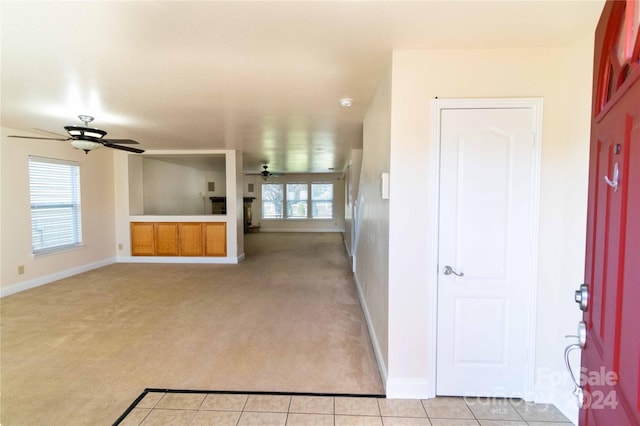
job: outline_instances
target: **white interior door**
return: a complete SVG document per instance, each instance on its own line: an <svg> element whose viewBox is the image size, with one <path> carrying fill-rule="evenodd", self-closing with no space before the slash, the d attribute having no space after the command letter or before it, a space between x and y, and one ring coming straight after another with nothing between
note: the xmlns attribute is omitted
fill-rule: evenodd
<svg viewBox="0 0 640 426"><path fill-rule="evenodd" d="M532 271L532 242L534 214L535 138L536 115L532 108L506 108L470 109L443 109L441 114L439 248L436 394L442 395L487 396L523 396L526 389L529 361L533 348L529 348Z"/></svg>

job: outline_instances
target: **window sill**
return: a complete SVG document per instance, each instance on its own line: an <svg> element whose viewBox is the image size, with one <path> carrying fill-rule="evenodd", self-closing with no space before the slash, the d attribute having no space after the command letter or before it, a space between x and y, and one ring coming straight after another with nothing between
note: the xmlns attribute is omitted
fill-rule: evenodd
<svg viewBox="0 0 640 426"><path fill-rule="evenodd" d="M62 253L67 252L79 250L86 246L83 244L79 244L75 245L54 248L47 250L43 250L36 253L32 253L31 256L34 259Z"/></svg>

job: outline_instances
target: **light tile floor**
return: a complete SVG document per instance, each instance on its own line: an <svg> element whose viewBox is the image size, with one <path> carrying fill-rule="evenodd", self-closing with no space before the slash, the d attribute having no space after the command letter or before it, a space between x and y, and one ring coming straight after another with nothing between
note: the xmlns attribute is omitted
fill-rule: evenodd
<svg viewBox="0 0 640 426"><path fill-rule="evenodd" d="M295 425L341 426L345 425L408 426L420 425L449 426L568 426L572 423L552 405L528 403L520 400L442 397L426 400L400 400L366 397L281 395L212 393L185 393L149 391L118 425L124 426L185 425L193 426L210 425L220 426L231 425L235 426L256 425L262 426Z"/></svg>

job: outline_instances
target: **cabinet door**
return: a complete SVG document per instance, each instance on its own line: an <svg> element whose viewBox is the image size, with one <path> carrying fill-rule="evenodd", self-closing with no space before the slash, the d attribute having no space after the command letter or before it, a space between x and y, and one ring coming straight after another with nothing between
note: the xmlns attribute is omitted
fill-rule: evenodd
<svg viewBox="0 0 640 426"><path fill-rule="evenodd" d="M155 223L155 252L157 256L178 256L179 252L178 243L178 223Z"/></svg>
<svg viewBox="0 0 640 426"><path fill-rule="evenodd" d="M131 252L132 256L155 256L155 242L154 223L150 222L131 222L130 226L131 232Z"/></svg>
<svg viewBox="0 0 640 426"><path fill-rule="evenodd" d="M222 222L210 222L208 223L204 223L204 234L205 256L226 256L226 223Z"/></svg>
<svg viewBox="0 0 640 426"><path fill-rule="evenodd" d="M197 222L179 223L180 255L183 256L203 256L203 238L202 223Z"/></svg>

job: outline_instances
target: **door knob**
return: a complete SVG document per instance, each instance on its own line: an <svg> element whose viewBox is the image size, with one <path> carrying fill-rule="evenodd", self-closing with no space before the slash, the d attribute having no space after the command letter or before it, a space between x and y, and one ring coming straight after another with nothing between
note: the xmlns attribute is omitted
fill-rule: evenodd
<svg viewBox="0 0 640 426"><path fill-rule="evenodd" d="M444 275L450 275L452 274L460 277L464 276L464 273L455 271L451 266L447 265L445 266L444 267L444 272L443 270Z"/></svg>
<svg viewBox="0 0 640 426"><path fill-rule="evenodd" d="M579 289L575 291L574 298L575 302L579 304L579 308L583 311L587 311L588 308L589 298L588 284L581 284Z"/></svg>

